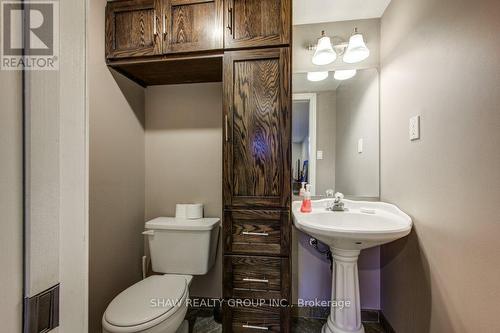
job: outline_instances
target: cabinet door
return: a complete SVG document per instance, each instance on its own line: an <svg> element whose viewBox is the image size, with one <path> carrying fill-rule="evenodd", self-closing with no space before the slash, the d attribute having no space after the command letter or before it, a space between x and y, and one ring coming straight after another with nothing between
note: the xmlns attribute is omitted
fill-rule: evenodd
<svg viewBox="0 0 500 333"><path fill-rule="evenodd" d="M224 166L224 207L265 207L288 208L290 204L290 86L290 67L289 48L227 52L224 57L224 117L225 121Z"/></svg>
<svg viewBox="0 0 500 333"><path fill-rule="evenodd" d="M237 48L280 45L285 45L290 43L291 18L291 0L225 0L225 48Z"/></svg>
<svg viewBox="0 0 500 333"><path fill-rule="evenodd" d="M160 17L161 17L161 9L160 0L131 0L125 1L108 2L106 9L106 58L117 58L154 55L161 53L161 40L160 33L162 29Z"/></svg>
<svg viewBox="0 0 500 333"><path fill-rule="evenodd" d="M166 29L163 36L164 40L164 53L184 52L203 51L223 48L223 34L222 30L223 22L222 16L223 10L222 0L164 0L164 14L163 18Z"/></svg>

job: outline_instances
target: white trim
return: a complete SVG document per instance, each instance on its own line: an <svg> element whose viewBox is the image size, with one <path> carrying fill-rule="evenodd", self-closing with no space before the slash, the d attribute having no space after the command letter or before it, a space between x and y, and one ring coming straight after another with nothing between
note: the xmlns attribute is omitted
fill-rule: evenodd
<svg viewBox="0 0 500 333"><path fill-rule="evenodd" d="M305 100L309 101L309 162L309 183L311 186L311 193L313 196L316 195L316 159L317 131L316 127L317 127L316 121L317 117L316 115L317 101L317 93L302 93L300 94L293 94L292 98L294 102L295 101Z"/></svg>

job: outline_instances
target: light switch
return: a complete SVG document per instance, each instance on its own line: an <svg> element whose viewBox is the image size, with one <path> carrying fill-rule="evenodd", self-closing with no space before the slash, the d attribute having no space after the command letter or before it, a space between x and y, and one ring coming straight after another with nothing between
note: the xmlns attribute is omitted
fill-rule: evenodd
<svg viewBox="0 0 500 333"><path fill-rule="evenodd" d="M418 116L411 117L409 123L409 137L411 141L417 140L420 139L420 116L416 115Z"/></svg>
<svg viewBox="0 0 500 333"><path fill-rule="evenodd" d="M358 140L357 149L358 153L361 153L359 154L363 153L363 138L361 138Z"/></svg>
<svg viewBox="0 0 500 333"><path fill-rule="evenodd" d="M317 160L323 160L323 152L322 150L318 150L317 153Z"/></svg>

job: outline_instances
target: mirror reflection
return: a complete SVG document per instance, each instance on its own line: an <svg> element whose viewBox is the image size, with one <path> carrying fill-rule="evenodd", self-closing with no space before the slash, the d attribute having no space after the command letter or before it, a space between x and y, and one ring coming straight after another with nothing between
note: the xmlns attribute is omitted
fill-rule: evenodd
<svg viewBox="0 0 500 333"><path fill-rule="evenodd" d="M293 73L293 104L292 143L293 185L294 195L298 195L302 182L311 184L312 194L317 196L324 195L328 189L343 193L347 196L366 199L379 197L379 76L377 68L357 69L346 69L341 70L298 72Z"/></svg>

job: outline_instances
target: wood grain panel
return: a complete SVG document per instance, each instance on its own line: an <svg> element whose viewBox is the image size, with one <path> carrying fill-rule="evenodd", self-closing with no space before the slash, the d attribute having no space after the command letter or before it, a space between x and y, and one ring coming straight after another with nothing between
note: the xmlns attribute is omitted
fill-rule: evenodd
<svg viewBox="0 0 500 333"><path fill-rule="evenodd" d="M291 0L229 0L225 2L225 48L241 48L265 46L286 45L290 44L291 24Z"/></svg>
<svg viewBox="0 0 500 333"><path fill-rule="evenodd" d="M224 76L224 103L227 131L224 153L224 203L226 207L267 207L288 208L290 203L290 93L289 70L289 48L230 52L225 53Z"/></svg>
<svg viewBox="0 0 500 333"><path fill-rule="evenodd" d="M229 298L258 299L289 300L290 295L289 266L289 258L280 258L249 256L224 256L224 277L225 281L224 292L224 297Z"/></svg>
<svg viewBox="0 0 500 333"><path fill-rule="evenodd" d="M143 86L171 84L196 83L207 82L222 82L222 54L214 54L208 56L186 57L161 57L157 59L145 59L118 61L109 61L108 65L137 83Z"/></svg>
<svg viewBox="0 0 500 333"><path fill-rule="evenodd" d="M247 210L241 211L226 211L223 227L223 234L225 254L251 254L288 256L290 251L290 224L288 211Z"/></svg>
<svg viewBox="0 0 500 333"><path fill-rule="evenodd" d="M222 13L223 9L222 0L207 0L203 1L199 0L165 0L165 5L164 10L167 29L164 36L165 41L164 48L164 53L183 52L194 52L210 50L222 49L223 45L222 21Z"/></svg>
<svg viewBox="0 0 500 333"><path fill-rule="evenodd" d="M160 0L126 0L128 1L108 2L106 9L106 55L107 59L114 58L134 57L139 56L156 55L161 53L162 46L162 42L158 35L162 28L158 15L161 15L161 7Z"/></svg>
<svg viewBox="0 0 500 333"><path fill-rule="evenodd" d="M265 59L261 60L239 61L234 64L234 74L235 80L233 98L233 115L232 119L233 131L233 194L237 196L278 196L280 191L281 176L279 168L280 160L279 152L280 140L279 130L280 126L279 93L279 59Z"/></svg>
<svg viewBox="0 0 500 333"><path fill-rule="evenodd" d="M224 311L223 324L223 332L228 333L253 333L262 331L286 333L290 332L290 312L289 308L283 307L265 305L261 306L229 306L228 304L224 304L223 311ZM253 328L250 326L256 326L261 328Z"/></svg>

